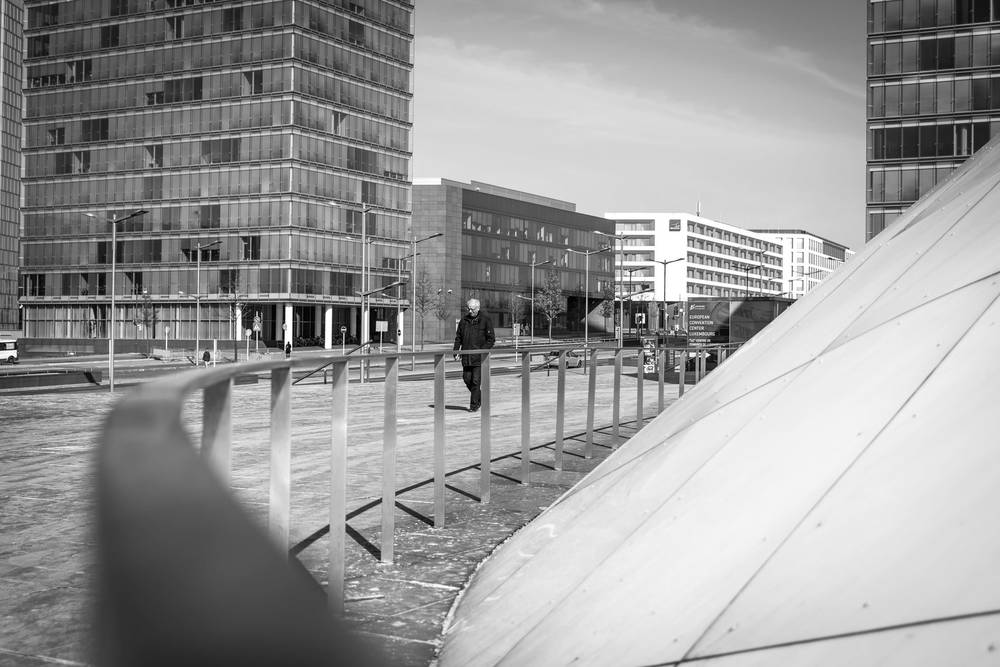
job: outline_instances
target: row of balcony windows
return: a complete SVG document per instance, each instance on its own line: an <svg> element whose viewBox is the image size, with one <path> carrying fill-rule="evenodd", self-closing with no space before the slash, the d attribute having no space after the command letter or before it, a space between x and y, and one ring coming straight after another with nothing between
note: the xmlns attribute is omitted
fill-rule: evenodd
<svg viewBox="0 0 1000 667"><path fill-rule="evenodd" d="M868 31L876 33L988 22L1000 20L1000 0L869 0L868 11Z"/></svg>

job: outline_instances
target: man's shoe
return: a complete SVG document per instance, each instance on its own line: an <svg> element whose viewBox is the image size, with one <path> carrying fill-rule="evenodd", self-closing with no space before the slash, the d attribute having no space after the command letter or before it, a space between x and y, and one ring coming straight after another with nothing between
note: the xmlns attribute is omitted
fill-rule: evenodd
<svg viewBox="0 0 1000 667"><path fill-rule="evenodd" d="M472 412L478 412L480 408L480 406L470 406L469 411Z"/></svg>

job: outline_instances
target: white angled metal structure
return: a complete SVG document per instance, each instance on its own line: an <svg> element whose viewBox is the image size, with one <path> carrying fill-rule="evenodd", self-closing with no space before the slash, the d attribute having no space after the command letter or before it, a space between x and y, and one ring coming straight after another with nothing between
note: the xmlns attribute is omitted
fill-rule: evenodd
<svg viewBox="0 0 1000 667"><path fill-rule="evenodd" d="M439 665L765 665L1000 665L1000 187L1000 149L994 140L830 277L792 307L485 561L451 613Z"/></svg>

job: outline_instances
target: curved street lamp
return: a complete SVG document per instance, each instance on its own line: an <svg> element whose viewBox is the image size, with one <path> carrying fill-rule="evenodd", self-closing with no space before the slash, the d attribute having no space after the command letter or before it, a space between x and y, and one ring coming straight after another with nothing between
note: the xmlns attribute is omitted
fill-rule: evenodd
<svg viewBox="0 0 1000 667"><path fill-rule="evenodd" d="M111 245L110 292L109 335L108 349L109 381L109 391L114 392L114 369L115 307L116 245L116 239L117 225L140 215L147 214L148 210L138 209L121 218L115 214L105 219L111 225L112 233ZM99 219L98 215L91 213L83 213L87 217Z"/></svg>
<svg viewBox="0 0 1000 667"><path fill-rule="evenodd" d="M652 260L655 262L663 266L663 280L662 305L662 314L661 327L665 332L667 329L666 286L666 266L672 263L678 262L687 259L684 257L668 260Z"/></svg>
<svg viewBox="0 0 1000 667"><path fill-rule="evenodd" d="M589 345L589 316L590 312L589 305L589 259L591 255L600 253L611 249L611 246L604 246L596 250L582 251L568 248L569 252L585 256L585 325L585 350ZM584 370L586 373L586 365L584 365Z"/></svg>

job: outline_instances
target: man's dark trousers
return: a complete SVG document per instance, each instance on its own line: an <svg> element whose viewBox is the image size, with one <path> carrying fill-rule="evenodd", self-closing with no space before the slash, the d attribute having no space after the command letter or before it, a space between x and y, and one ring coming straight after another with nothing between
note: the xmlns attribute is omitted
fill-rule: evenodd
<svg viewBox="0 0 1000 667"><path fill-rule="evenodd" d="M470 402L470 410L474 411L479 409L481 405L481 365L469 366L463 365L463 380L471 393Z"/></svg>

